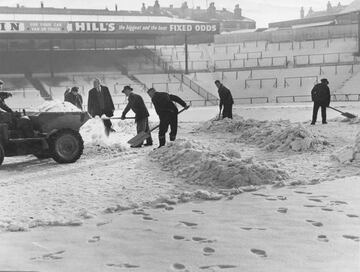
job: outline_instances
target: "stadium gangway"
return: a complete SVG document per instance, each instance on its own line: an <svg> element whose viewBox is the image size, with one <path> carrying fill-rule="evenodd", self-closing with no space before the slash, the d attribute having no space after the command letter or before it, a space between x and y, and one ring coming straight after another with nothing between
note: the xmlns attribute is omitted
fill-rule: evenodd
<svg viewBox="0 0 360 272"><path fill-rule="evenodd" d="M284 77L284 88L288 87L289 85L290 87L289 80L294 79L299 80L298 83L299 81L299 86L302 87L303 85L304 78L305 79L315 79L314 83L313 84L319 83L318 82L318 76L297 76L293 77Z"/></svg>
<svg viewBox="0 0 360 272"><path fill-rule="evenodd" d="M359 57L355 56L353 52L342 52L340 53L334 53L314 54L294 55L293 57L293 61L294 67L317 65L321 64L324 65L329 64L327 65L340 64L353 64L360 63L359 61ZM306 58L306 59L305 63L299 63L298 59L300 58ZM335 56L335 60L333 61L327 61L328 58L334 56ZM344 57L350 58L353 60L344 60ZM315 58L315 63L314 61Z"/></svg>

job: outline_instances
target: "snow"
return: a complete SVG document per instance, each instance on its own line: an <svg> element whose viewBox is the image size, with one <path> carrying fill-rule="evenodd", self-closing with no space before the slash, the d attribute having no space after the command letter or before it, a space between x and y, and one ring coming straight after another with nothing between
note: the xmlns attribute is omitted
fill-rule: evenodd
<svg viewBox="0 0 360 272"><path fill-rule="evenodd" d="M62 102L58 100L54 100L50 101L46 101L37 107L29 110L29 111L42 112L81 112L81 110L72 104L68 102Z"/></svg>
<svg viewBox="0 0 360 272"><path fill-rule="evenodd" d="M358 154L360 138L358 124L347 122L334 111L328 111L328 125L310 125L312 104L235 106L234 119L218 121L210 118L217 114L219 107L191 108L179 116L179 133L175 142L167 142L166 146L155 150L151 147L129 149L126 141L136 134L134 121L113 120L115 132L106 138L101 118L93 118L80 129L85 143L84 156L74 164L58 164L50 160L38 160L31 156L6 158L0 170L0 229L1 233L0 264L2 270L33 271L95 271L116 270L131 271L273 271L324 271L357 271L360 265L358 257L359 243L359 159L344 163L332 159L333 152L349 146L352 153ZM336 108L360 114L357 103L333 103ZM159 122L154 110L150 108L150 122ZM158 141L155 131L152 136Z"/></svg>

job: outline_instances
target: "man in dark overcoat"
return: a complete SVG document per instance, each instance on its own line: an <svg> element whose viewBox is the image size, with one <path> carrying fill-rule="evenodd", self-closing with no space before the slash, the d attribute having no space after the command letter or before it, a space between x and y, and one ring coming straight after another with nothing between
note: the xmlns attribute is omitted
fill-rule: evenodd
<svg viewBox="0 0 360 272"><path fill-rule="evenodd" d="M108 117L112 117L115 109L111 95L107 86L101 85L99 79L95 79L93 83L94 88L89 91L88 100L88 112L92 117L105 115ZM114 131L112 128L112 124L110 119L104 119L103 121L105 128L105 132L107 136L109 133Z"/></svg>
<svg viewBox="0 0 360 272"><path fill-rule="evenodd" d="M148 93L151 98L153 104L158 115L160 120L159 131L159 147L165 146L166 141L166 137L165 135L170 125L170 141L175 141L177 133L178 123L178 110L176 106L173 102L178 103L186 109L190 107L179 97L175 95L170 94L163 92L158 92L153 88L148 89Z"/></svg>
<svg viewBox="0 0 360 272"><path fill-rule="evenodd" d="M322 78L324 79L321 79L321 83L316 84L313 88L311 92L312 100L314 102L313 107L313 112L311 125L315 125L317 118L318 109L321 107L322 123L323 124L327 124L326 115L326 109L330 104L330 90L328 86L329 82L326 78Z"/></svg>
<svg viewBox="0 0 360 272"><path fill-rule="evenodd" d="M220 110L220 114L222 110L222 119L223 118L228 118L232 119L232 109L234 102L232 95L229 89L224 86L219 80L216 80L215 83L218 89L218 92L220 100L219 106ZM223 108L223 112L222 109L222 107Z"/></svg>

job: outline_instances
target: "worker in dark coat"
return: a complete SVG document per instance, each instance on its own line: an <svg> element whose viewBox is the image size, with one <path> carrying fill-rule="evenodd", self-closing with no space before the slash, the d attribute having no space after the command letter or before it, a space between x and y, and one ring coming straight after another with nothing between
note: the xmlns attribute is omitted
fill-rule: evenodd
<svg viewBox="0 0 360 272"><path fill-rule="evenodd" d="M232 109L234 102L232 95L229 89L224 86L219 80L216 80L215 83L218 89L218 92L220 100L219 107L221 113L222 108L224 107L222 114L223 119L224 118L228 118L232 119Z"/></svg>
<svg viewBox="0 0 360 272"><path fill-rule="evenodd" d="M28 116L21 116L21 114L17 112L15 112L5 103L5 99L12 97L12 94L8 92L4 92L2 91L4 83L1 79L0 81L0 112L2 111L1 110L7 112L3 114L7 114L10 115L11 122L11 126L12 126L17 129L20 133L19 137L23 137L28 138L34 137L34 132L32 123Z"/></svg>
<svg viewBox="0 0 360 272"><path fill-rule="evenodd" d="M8 92L4 92L2 91L4 83L1 79L0 81L0 109L6 112L11 113L13 112L11 108L7 106L6 102L5 104L5 99L6 99L12 96L12 94Z"/></svg>
<svg viewBox="0 0 360 272"><path fill-rule="evenodd" d="M108 117L112 117L115 109L112 98L109 91L108 87L101 85L99 79L95 79L93 83L94 87L89 91L88 100L88 112L92 117L105 115ZM116 131L112 129L112 124L110 119L104 119L103 121L104 123L106 136L110 134L108 133Z"/></svg>
<svg viewBox="0 0 360 272"><path fill-rule="evenodd" d="M81 110L82 110L82 106L83 102L82 96L80 95L78 91L80 89L77 87L72 87L71 90L65 93L65 97L64 101L68 102L72 104Z"/></svg>
<svg viewBox="0 0 360 272"><path fill-rule="evenodd" d="M170 127L170 141L174 141L176 139L178 123L178 110L176 106L173 102L178 103L186 109L190 107L180 97L163 92L158 92L153 88L148 89L148 93L151 98L153 104L158 115L160 120L159 131L159 147L165 146L166 141L166 137L165 135L168 130L169 125Z"/></svg>
<svg viewBox="0 0 360 272"><path fill-rule="evenodd" d="M135 121L137 125L137 134L141 133L142 132L149 133L149 137L146 140L146 142L144 146L151 146L153 143L152 138L150 133L148 117L149 117L149 114L145 104L141 96L137 94L133 93L133 89L129 86L125 86L122 91L128 98L128 103L124 110L123 111L121 118L123 121L126 117L127 112L128 113L130 109L135 113ZM133 147L141 147L142 143L136 146L130 146Z"/></svg>
<svg viewBox="0 0 360 272"><path fill-rule="evenodd" d="M317 115L319 107L321 107L322 122L323 124L327 124L326 117L326 109L330 104L330 90L328 86L329 83L327 79L323 78L322 80L321 78L321 83L316 84L313 88L311 92L312 100L314 102L313 107L313 112L311 125L315 125L317 119Z"/></svg>

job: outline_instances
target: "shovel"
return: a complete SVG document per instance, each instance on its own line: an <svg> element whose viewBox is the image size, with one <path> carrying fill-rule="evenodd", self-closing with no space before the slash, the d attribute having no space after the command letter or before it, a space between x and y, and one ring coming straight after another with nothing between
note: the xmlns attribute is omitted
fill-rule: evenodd
<svg viewBox="0 0 360 272"><path fill-rule="evenodd" d="M117 116L115 117L108 117L104 115L104 116L101 117L102 120L109 120L120 119L122 118ZM135 117L125 117L125 119L135 119Z"/></svg>
<svg viewBox="0 0 360 272"><path fill-rule="evenodd" d="M350 119L354 118L358 117L357 116L347 112L343 112L335 108L329 106L327 107L341 113L341 115L342 115Z"/></svg>
<svg viewBox="0 0 360 272"><path fill-rule="evenodd" d="M143 143L143 141L147 139L150 135L150 133L159 127L161 125L157 125L148 132L145 132L143 131L138 134L134 137L130 139L127 143L128 143L133 146L137 146ZM182 110L177 113L179 114L187 109L188 108L183 108Z"/></svg>

